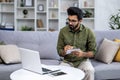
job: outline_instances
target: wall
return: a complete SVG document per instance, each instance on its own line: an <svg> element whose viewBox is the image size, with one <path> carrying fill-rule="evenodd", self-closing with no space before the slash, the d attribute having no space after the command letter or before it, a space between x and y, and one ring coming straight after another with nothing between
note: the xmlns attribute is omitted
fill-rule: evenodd
<svg viewBox="0 0 120 80"><path fill-rule="evenodd" d="M110 30L109 23L108 24L110 16L112 14L113 14L118 11L119 8L120 10L120 0L95 0L95 30Z"/></svg>

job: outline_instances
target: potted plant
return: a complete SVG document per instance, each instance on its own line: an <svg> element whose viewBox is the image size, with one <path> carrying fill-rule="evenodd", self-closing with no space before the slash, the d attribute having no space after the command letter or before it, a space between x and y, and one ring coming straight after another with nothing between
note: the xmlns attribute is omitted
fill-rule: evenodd
<svg viewBox="0 0 120 80"><path fill-rule="evenodd" d="M92 15L92 13L88 10L83 10L83 17L86 18L90 18Z"/></svg>
<svg viewBox="0 0 120 80"><path fill-rule="evenodd" d="M111 15L109 25L110 23L110 28L113 30L120 29L120 11L119 9L117 14L115 14Z"/></svg>
<svg viewBox="0 0 120 80"><path fill-rule="evenodd" d="M31 27L26 26L22 26L21 29L21 31L33 31L33 28Z"/></svg>

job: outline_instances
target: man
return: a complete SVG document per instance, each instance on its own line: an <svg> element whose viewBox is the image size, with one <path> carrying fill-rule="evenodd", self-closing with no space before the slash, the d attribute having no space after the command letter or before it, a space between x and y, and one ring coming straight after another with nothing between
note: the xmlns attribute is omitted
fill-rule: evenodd
<svg viewBox="0 0 120 80"><path fill-rule="evenodd" d="M95 37L92 31L88 28L81 24L83 15L82 10L76 7L71 7L67 9L68 16L67 21L66 23L69 25L67 25L63 28L60 30L58 41L57 48L57 50L60 56L64 58L64 59L61 63L60 65L64 65L76 67L84 71L85 73L85 75L84 80L94 80L94 69L89 59L87 58L91 58L94 57L95 52L96 50L96 46ZM67 54L67 51L73 49L80 49L78 50L73 51L69 54Z"/></svg>

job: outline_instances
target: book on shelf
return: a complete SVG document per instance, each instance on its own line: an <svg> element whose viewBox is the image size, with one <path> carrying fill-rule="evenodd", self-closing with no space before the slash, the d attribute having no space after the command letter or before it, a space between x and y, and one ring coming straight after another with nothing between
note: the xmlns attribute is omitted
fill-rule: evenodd
<svg viewBox="0 0 120 80"><path fill-rule="evenodd" d="M14 31L14 28L4 28L0 27L0 30L5 30Z"/></svg>
<svg viewBox="0 0 120 80"><path fill-rule="evenodd" d="M6 23L5 28L12 28L10 29L14 28L13 24L9 23Z"/></svg>

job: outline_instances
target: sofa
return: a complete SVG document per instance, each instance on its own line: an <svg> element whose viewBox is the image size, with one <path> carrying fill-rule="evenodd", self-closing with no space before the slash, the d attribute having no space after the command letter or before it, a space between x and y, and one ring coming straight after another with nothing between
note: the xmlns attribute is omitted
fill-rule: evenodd
<svg viewBox="0 0 120 80"><path fill-rule="evenodd" d="M56 47L57 43L58 35L59 31L49 32L42 31L42 32L23 31L2 31L1 29L0 34L0 41L2 41L6 44L13 44L18 46L19 47L25 48L33 50L39 51L40 55L41 62L44 64L51 65L59 65L60 61L60 57L57 53ZM107 64L103 62L97 60L93 58L92 60L91 58L92 65L94 66L95 70L95 80L109 80L107 79L116 80L120 80L120 62L113 62L109 64ZM106 38L110 40L112 40L116 38L119 38L120 40L120 30L108 30L106 31L94 31L96 37L97 49L98 50L104 38ZM21 68L22 67L21 63L16 63L8 64L0 63L0 80L10 80L10 78L9 77L12 72Z"/></svg>

